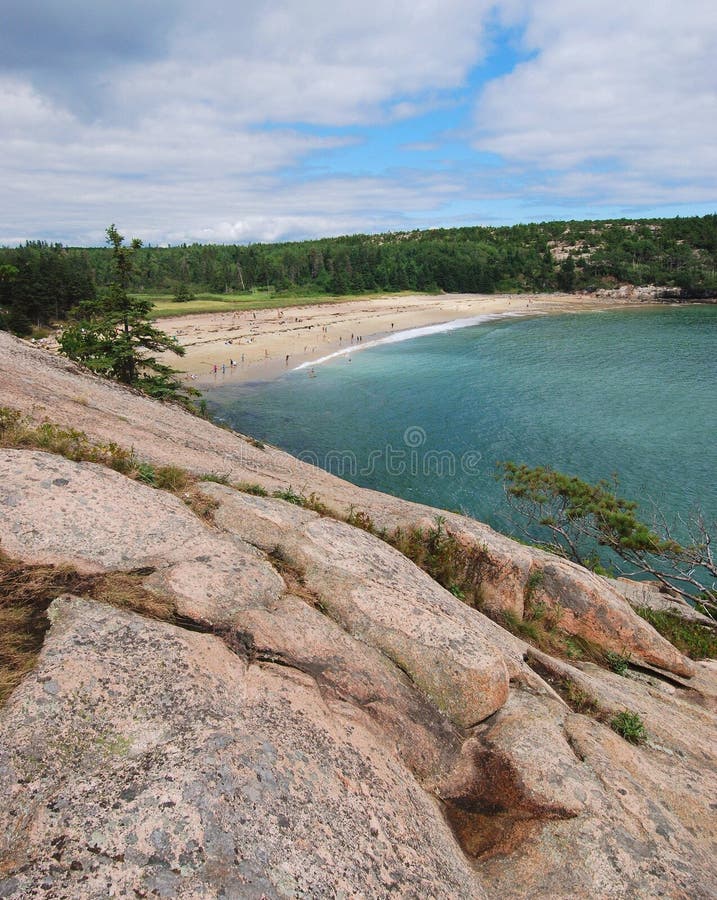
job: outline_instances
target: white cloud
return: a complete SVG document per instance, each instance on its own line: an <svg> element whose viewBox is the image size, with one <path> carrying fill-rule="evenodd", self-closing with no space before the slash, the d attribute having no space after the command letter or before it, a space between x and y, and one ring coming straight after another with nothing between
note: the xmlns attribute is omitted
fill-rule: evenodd
<svg viewBox="0 0 717 900"><path fill-rule="evenodd" d="M717 107L711 51L717 42L717 16L707 2L686 0L677 8L660 0L648 7L631 0L619 4L592 0L442 0L369 0L360 5L348 0L241 0L131 2L121 14L86 0L29 0L15 7L0 38L0 194L5 241L41 236L80 243L100 241L109 220L147 240L263 240L446 224L454 217L486 218L490 202L524 200L530 219L566 203L646 206L717 201ZM358 167L380 175L364 178L332 175L333 153L361 140L362 129L414 122L436 110L455 112L471 71L486 56L498 10L500 22L523 31L525 50L535 56L485 86L476 105L474 131L453 127L447 144L474 137L476 148L493 152L503 162L480 169L464 152L436 160L443 139L432 129L402 131L397 153ZM426 171L401 169L403 158L420 167L418 151L426 151ZM47 14L35 28L35 11L44 3ZM360 142L350 159L360 160Z"/></svg>
<svg viewBox="0 0 717 900"><path fill-rule="evenodd" d="M345 0L307 0L300 5L284 0L274 2L210 0L202 4L161 4L157 22L151 5L131 21L146 28L148 37L134 39L131 28L117 38L114 18L80 0L68 5L61 37L66 46L52 48L52 28L33 33L27 16L17 13L11 24L15 40L41 43L44 53L18 51L0 63L0 151L0 202L5 212L7 234L54 235L79 242L101 236L106 222L124 216L131 233L174 239L229 235L248 240L375 227L375 223L401 222L404 211L432 202L382 178L378 192L352 179L313 181L310 188L286 188L279 176L356 139L351 127L412 117L441 102L442 93L460 85L482 52L483 23L490 0L395 0L390 4L377 0L359 5ZM124 58L115 51L125 41L131 49ZM51 0L52 8L60 16L60 3ZM103 40L109 51L103 60Z"/></svg>
<svg viewBox="0 0 717 900"><path fill-rule="evenodd" d="M546 0L529 8L524 45L536 55L486 87L476 107L477 147L541 172L538 190L582 192L595 195L599 184L603 202L615 202L610 178L593 173L602 169L614 173L614 184L630 190L623 202L643 202L647 193L670 201L687 202L701 192L702 201L717 200L717 79L713 53L717 42L717 13L713 4L697 0L677 4L656 0L650 4L628 0L619 3L573 2L566 0Z"/></svg>

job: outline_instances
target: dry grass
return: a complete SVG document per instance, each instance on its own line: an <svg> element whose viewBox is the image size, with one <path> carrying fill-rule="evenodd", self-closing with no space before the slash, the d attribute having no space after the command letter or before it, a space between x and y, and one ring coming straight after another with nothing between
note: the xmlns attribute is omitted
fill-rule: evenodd
<svg viewBox="0 0 717 900"><path fill-rule="evenodd" d="M214 512L220 505L219 501L202 492L195 483L180 494L181 498L192 511L196 515L208 524L212 524L214 520Z"/></svg>
<svg viewBox="0 0 717 900"><path fill-rule="evenodd" d="M67 565L29 565L12 559L0 550L0 707L12 691L34 666L49 625L46 612L51 602L60 595L70 593L140 614L150 618L171 622L176 619L176 607L171 599L147 590L142 585L142 580L151 570L83 575Z"/></svg>
<svg viewBox="0 0 717 900"><path fill-rule="evenodd" d="M468 605L480 609L483 604L482 585L485 579L495 580L499 576L501 568L491 557L486 547L467 546L454 535L446 530L442 519L438 517L434 528L426 531L418 528L400 529L383 536L385 540L414 562L436 581ZM358 518L360 514L353 514L357 525L367 530L368 521Z"/></svg>
<svg viewBox="0 0 717 900"><path fill-rule="evenodd" d="M137 474L138 462L133 453L112 442L104 444L93 441L83 432L70 428L64 428L49 422L36 425L24 417L18 411L8 407L0 407L0 447L19 449L35 449L57 454L74 461L88 461L105 465L124 474Z"/></svg>
<svg viewBox="0 0 717 900"><path fill-rule="evenodd" d="M197 477L185 469L175 466L158 466L139 460L132 450L128 450L113 442L102 444L91 440L84 432L63 428L48 421L36 426L15 410L7 407L0 407L0 447L16 449L35 449L56 454L77 462L86 461L104 465L132 479L173 494L183 501L195 514L208 523L213 522L213 511L219 506L218 502L201 492L199 485L202 480L207 480L206 476Z"/></svg>
<svg viewBox="0 0 717 900"><path fill-rule="evenodd" d="M568 675L544 664L530 653L526 660L527 664L560 695L572 711L590 716L600 721L606 721L606 714L601 708L596 698L582 687L572 678Z"/></svg>
<svg viewBox="0 0 717 900"><path fill-rule="evenodd" d="M306 585L305 571L302 565L291 558L282 547L277 546L267 554L267 560L284 580L288 592L307 601L312 605L320 609L321 605L320 599L317 594Z"/></svg>

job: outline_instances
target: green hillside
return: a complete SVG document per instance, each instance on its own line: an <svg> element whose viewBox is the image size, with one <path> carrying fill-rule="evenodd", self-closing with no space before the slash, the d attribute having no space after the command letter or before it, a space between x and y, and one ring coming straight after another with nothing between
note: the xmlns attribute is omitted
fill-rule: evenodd
<svg viewBox="0 0 717 900"><path fill-rule="evenodd" d="M661 219L553 222L505 227L471 227L339 237L279 244L255 244L246 246L196 244L167 247L144 247L136 253L134 291L145 294L187 297L198 293L225 294L266 291L275 302L276 296L306 297L400 291L519 292L590 290L624 284L665 286L686 300L717 296L717 214L700 217ZM16 330L61 319L76 302L101 292L110 280L110 251L106 248L70 248L33 242L16 249L0 249L0 297L4 326ZM256 303L264 306L268 299L265 295Z"/></svg>

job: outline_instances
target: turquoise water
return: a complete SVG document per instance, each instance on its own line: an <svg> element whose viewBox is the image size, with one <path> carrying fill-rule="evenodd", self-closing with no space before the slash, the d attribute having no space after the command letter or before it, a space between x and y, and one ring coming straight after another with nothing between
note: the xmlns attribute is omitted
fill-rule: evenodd
<svg viewBox="0 0 717 900"><path fill-rule="evenodd" d="M442 508L461 510L500 529L509 530L502 490L495 477L498 460L549 465L591 481L619 474L620 494L639 501L649 513L653 499L670 519L699 507L712 520L717 519L717 307L692 305L502 320L364 350L317 366L311 378L307 370L292 372L274 382L216 389L206 397L213 413L236 429L272 443L356 483Z"/></svg>

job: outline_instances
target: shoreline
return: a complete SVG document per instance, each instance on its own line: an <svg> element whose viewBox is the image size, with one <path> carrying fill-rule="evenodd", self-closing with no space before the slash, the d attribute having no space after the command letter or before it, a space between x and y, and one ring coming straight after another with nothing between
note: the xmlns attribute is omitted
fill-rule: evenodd
<svg viewBox="0 0 717 900"><path fill-rule="evenodd" d="M631 298L611 298L555 293L551 294L461 294L394 296L279 309L209 313L162 319L163 330L176 337L185 349L185 357L165 354L160 357L194 386L204 391L224 385L268 381L294 370L308 368L361 349L414 338L440 330L450 330L501 318L521 318L527 316L646 306L648 301Z"/></svg>

